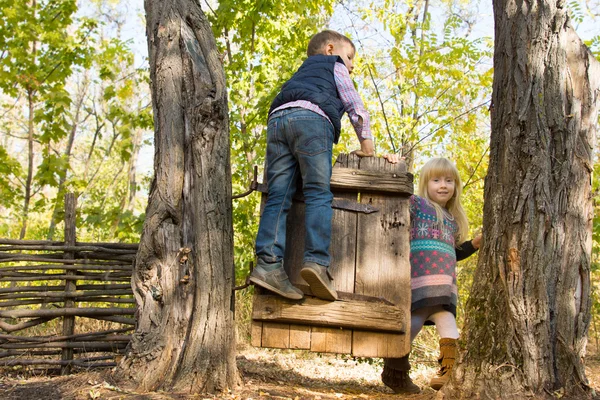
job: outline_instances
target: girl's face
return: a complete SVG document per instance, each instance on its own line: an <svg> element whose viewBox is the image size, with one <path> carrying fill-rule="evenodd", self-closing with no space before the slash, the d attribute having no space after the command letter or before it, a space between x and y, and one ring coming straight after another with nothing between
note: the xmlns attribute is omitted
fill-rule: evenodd
<svg viewBox="0 0 600 400"><path fill-rule="evenodd" d="M446 207L447 202L453 197L455 190L455 180L453 177L445 176L439 176L437 177L433 177L428 181L427 188L427 192L430 200L433 201L443 207Z"/></svg>

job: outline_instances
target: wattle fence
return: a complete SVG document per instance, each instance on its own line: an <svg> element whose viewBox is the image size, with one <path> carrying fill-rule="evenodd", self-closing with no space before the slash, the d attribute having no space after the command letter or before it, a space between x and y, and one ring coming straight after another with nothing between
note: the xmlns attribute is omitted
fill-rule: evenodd
<svg viewBox="0 0 600 400"><path fill-rule="evenodd" d="M41 241L0 239L0 367L19 366L43 366L47 368L60 367L62 373L69 373L72 368L111 367L116 365L116 360L124 351L129 341L134 324L135 303L130 283L133 261L139 244L103 243L83 243L76 240L75 218L76 204L75 196L69 193L65 198L65 241Z"/></svg>

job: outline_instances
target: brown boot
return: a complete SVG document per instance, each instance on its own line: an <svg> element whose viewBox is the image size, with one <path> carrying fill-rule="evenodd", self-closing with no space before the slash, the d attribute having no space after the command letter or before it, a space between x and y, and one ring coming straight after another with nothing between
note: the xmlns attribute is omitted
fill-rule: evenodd
<svg viewBox="0 0 600 400"><path fill-rule="evenodd" d="M447 383L448 380L455 361L457 349L457 339L443 338L439 340L440 350L440 355L437 362L440 364L440 369L435 377L430 380L430 385L433 389L438 390Z"/></svg>
<svg viewBox="0 0 600 400"><path fill-rule="evenodd" d="M409 375L410 365L407 356L400 358L390 358L384 359L384 367L381 376L382 382L397 394L412 394L421 392L419 386L413 383Z"/></svg>

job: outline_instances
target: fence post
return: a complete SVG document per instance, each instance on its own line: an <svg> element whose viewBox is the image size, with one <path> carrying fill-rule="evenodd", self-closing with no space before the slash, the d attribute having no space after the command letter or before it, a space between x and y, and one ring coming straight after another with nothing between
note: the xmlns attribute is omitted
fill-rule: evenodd
<svg viewBox="0 0 600 400"><path fill-rule="evenodd" d="M64 246L76 246L76 198L74 193L67 193L65 196L65 209ZM63 330L62 334L65 336L72 336L75 332L75 316L65 316L63 319ZM73 348L62 348L62 361L73 361ZM76 290L76 280L65 280L65 292L72 292ZM71 298L66 298L64 304L64 308L73 308L76 302ZM61 366L61 374L64 375L71 373L71 364ZM74 259L75 254L71 251L65 251L63 255L63 259ZM78 274L75 270L66 270L64 274L68 276Z"/></svg>

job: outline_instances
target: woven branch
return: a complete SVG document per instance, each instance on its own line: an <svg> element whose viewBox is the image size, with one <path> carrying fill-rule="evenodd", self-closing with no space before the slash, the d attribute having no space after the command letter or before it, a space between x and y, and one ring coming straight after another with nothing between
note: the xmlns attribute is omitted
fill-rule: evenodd
<svg viewBox="0 0 600 400"><path fill-rule="evenodd" d="M108 337L112 335L120 333L124 333L132 330L134 328L128 327L129 328L116 329L96 332L92 332L72 335L66 336L56 336L34 337L27 337L11 335L6 335L0 334L0 339L15 343L22 342L47 343L55 341L78 340L89 338L99 337L106 336Z"/></svg>
<svg viewBox="0 0 600 400"><path fill-rule="evenodd" d="M123 264L121 265L59 265L61 266L53 265L23 266L18 266L0 267L0 271L4 272L13 271L45 270L85 270L120 271L128 271L130 272L134 270L130 264Z"/></svg>
<svg viewBox="0 0 600 400"><path fill-rule="evenodd" d="M86 251L95 252L102 252L114 254L136 254L136 249L114 249L97 246L56 246L34 245L6 246L0 245L0 250L5 252L10 251L43 251L66 252L82 252Z"/></svg>
<svg viewBox="0 0 600 400"><path fill-rule="evenodd" d="M60 280L79 281L83 280L90 281L121 282L130 281L132 276L125 276L121 275L115 276L105 276L108 274L86 275L61 275L49 274L45 275L41 275L39 275L24 277L16 277L12 276L0 278L0 281L7 282L7 281L14 282L30 282L43 280L44 281L53 281ZM5 274L0 274L1 277Z"/></svg>
<svg viewBox="0 0 600 400"><path fill-rule="evenodd" d="M18 359L14 359L6 361L1 365L7 366L26 365L48 365L75 366L85 368L104 368L113 367L117 365L115 362L96 362L73 360L61 360L39 359L28 360Z"/></svg>
<svg viewBox="0 0 600 400"><path fill-rule="evenodd" d="M4 301L0 301L0 307L11 307L27 305L56 303L63 303L69 300L92 303L105 303L128 304L135 304L135 299L131 298L105 297L98 297L80 298L76 296L67 296L65 292L65 296L61 298L30 299L24 300Z"/></svg>
<svg viewBox="0 0 600 400"><path fill-rule="evenodd" d="M86 301L92 301L87 298L106 296L123 295L127 295L131 296L133 292L131 288L127 289L115 290L78 291L61 293L51 292L29 292L25 291L18 293L0 294L0 300L7 299L38 298L44 298L60 300L65 298L82 299L86 299ZM1 307L3 303L0 302Z"/></svg>
<svg viewBox="0 0 600 400"><path fill-rule="evenodd" d="M6 332L14 332L29 328L38 325L42 324L51 320L58 317L42 317L44 318L39 318L15 324L10 324L0 320L0 329Z"/></svg>
<svg viewBox="0 0 600 400"><path fill-rule="evenodd" d="M40 348L72 348L85 349L89 352L92 352L126 348L129 341L121 340L123 341L110 342L98 341L76 342L69 342L65 341L34 344L26 343L28 344L10 343L0 344L0 349L24 349L33 348L31 349Z"/></svg>
<svg viewBox="0 0 600 400"><path fill-rule="evenodd" d="M46 309L30 310L26 309L12 310L0 310L0 317L5 318L25 318L29 317L48 318L71 316L102 316L125 315L134 315L136 309L132 308L60 308L58 309Z"/></svg>
<svg viewBox="0 0 600 400"><path fill-rule="evenodd" d="M8 293L27 292L33 292L56 291L64 291L66 287L59 285L54 286L46 285L41 286L18 286L10 288L0 288L0 294ZM76 289L83 290L104 290L123 289L127 289L131 290L131 284L88 284L86 285L78 285Z"/></svg>
<svg viewBox="0 0 600 400"><path fill-rule="evenodd" d="M123 317L115 316L88 316L88 318L96 319L97 320L101 320L118 323L123 324L131 325L135 325L136 322L134 318Z"/></svg>

